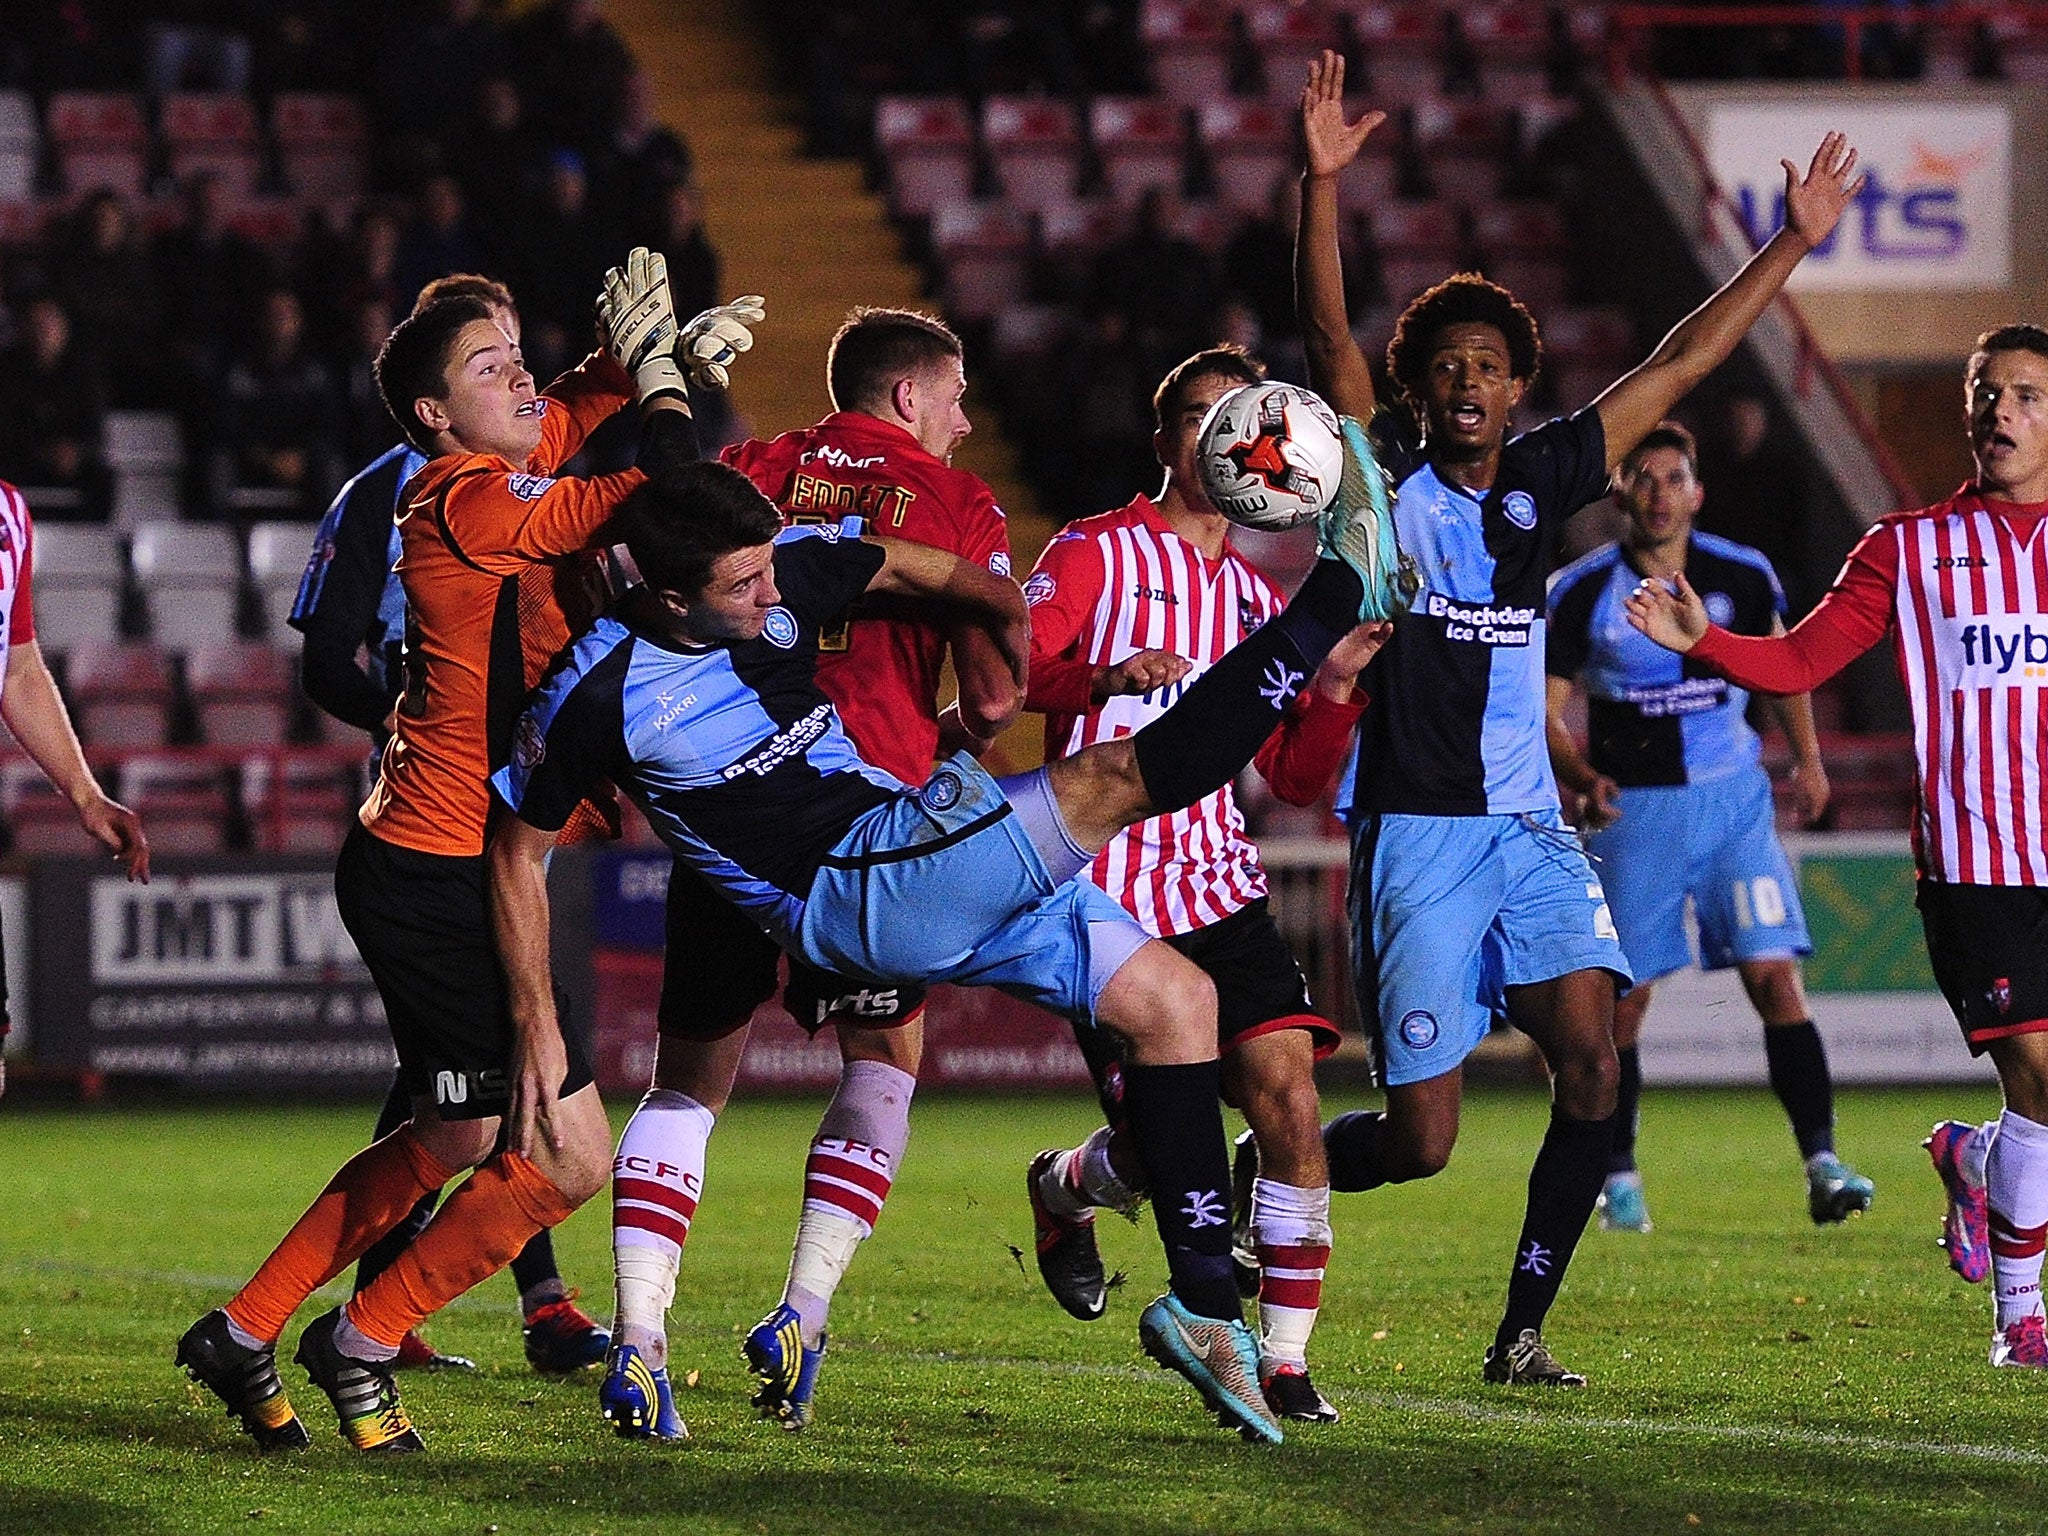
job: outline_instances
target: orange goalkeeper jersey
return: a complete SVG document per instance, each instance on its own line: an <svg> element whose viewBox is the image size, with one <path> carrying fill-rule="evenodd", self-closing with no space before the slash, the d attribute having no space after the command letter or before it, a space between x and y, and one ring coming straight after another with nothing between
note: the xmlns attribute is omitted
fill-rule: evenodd
<svg viewBox="0 0 2048 1536"><path fill-rule="evenodd" d="M601 600L594 559L567 559L598 546L597 533L644 476L638 469L586 479L554 478L553 471L575 453L590 430L633 399L630 379L610 357L600 352L558 379L543 394L542 443L522 467L492 454L449 454L429 460L401 491L399 573L407 600L404 677L394 731L359 819L374 836L433 855L476 856L483 852L490 807L489 773L510 758L511 736L529 691Z"/></svg>

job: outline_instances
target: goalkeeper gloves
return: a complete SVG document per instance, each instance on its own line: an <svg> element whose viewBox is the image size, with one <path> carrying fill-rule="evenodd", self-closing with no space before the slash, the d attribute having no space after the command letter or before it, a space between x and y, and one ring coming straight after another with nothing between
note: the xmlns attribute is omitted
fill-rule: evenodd
<svg viewBox="0 0 2048 1536"><path fill-rule="evenodd" d="M682 326L675 351L694 386L724 389L729 385L729 368L737 356L753 346L752 326L760 323L765 316L764 301L759 295L744 295L731 302L709 308Z"/></svg>
<svg viewBox="0 0 2048 1536"><path fill-rule="evenodd" d="M673 354L678 333L663 255L637 246L629 254L625 265L608 270L596 308L614 358L633 376L638 397L644 402L666 393L687 400L687 387Z"/></svg>

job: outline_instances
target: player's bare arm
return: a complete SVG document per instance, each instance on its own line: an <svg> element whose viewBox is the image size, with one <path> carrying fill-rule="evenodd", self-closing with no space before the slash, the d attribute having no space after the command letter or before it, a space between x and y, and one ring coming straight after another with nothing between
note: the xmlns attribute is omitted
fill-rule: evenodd
<svg viewBox="0 0 2048 1536"><path fill-rule="evenodd" d="M88 768L65 706L35 640L18 641L9 648L4 690L0 690L0 717L44 775L69 799L84 830L121 862L130 881L148 882L150 845L135 812L107 796Z"/></svg>
<svg viewBox="0 0 2048 1536"><path fill-rule="evenodd" d="M867 586L870 592L934 598L953 603L973 612L1005 661L1020 692L1028 676L1031 624L1021 589L1015 581L996 575L974 562L930 546L902 540L875 538L867 540L884 551L884 564Z"/></svg>
<svg viewBox="0 0 2048 1536"><path fill-rule="evenodd" d="M1023 705L1023 690L1011 671L1009 662L986 629L974 624L954 624L948 631L948 646L958 686L958 695L954 708L960 729L979 744L976 755L1015 720Z"/></svg>
<svg viewBox="0 0 2048 1536"><path fill-rule="evenodd" d="M1563 717L1575 687L1570 679L1550 675L1546 681L1546 741L1553 770L1560 784L1583 798L1578 824L1583 832L1598 831L1618 820L1621 814L1618 802L1619 786L1611 777L1599 773L1584 755Z"/></svg>
<svg viewBox="0 0 2048 1536"><path fill-rule="evenodd" d="M1345 302L1338 232L1338 174L1356 158L1369 134L1386 118L1383 112L1367 112L1355 123L1345 121L1343 104L1344 60L1327 49L1312 64L1300 104L1306 149L1300 222L1295 247L1296 307L1308 364L1310 385L1339 412L1369 422L1377 406L1369 363L1352 333Z"/></svg>
<svg viewBox="0 0 2048 1536"><path fill-rule="evenodd" d="M1613 384L1594 401L1605 432L1608 468L1616 467L1641 438L1661 421L1675 404L1730 355L1806 254L1824 241L1863 187L1866 178L1854 174L1858 154L1840 132L1826 134L1802 176L1790 160L1780 161L1786 176L1785 223L1720 290L1671 330L1647 360Z"/></svg>
<svg viewBox="0 0 2048 1536"><path fill-rule="evenodd" d="M557 1154L565 1149L565 1139L555 1123L557 1092L566 1072L567 1057L554 1002L549 944L550 916L545 860L555 838L512 816L499 815L488 846L490 906L498 953L506 977L508 1003L515 1034L512 1058L508 1064L510 1095L505 1144L523 1156L534 1157L538 1146Z"/></svg>
<svg viewBox="0 0 2048 1536"><path fill-rule="evenodd" d="M1798 823L1811 826L1825 811L1832 793L1819 748L1810 692L1783 696L1767 696L1767 704L1791 748L1793 760L1787 781ZM1783 621L1774 619L1772 633L1781 637L1785 632Z"/></svg>

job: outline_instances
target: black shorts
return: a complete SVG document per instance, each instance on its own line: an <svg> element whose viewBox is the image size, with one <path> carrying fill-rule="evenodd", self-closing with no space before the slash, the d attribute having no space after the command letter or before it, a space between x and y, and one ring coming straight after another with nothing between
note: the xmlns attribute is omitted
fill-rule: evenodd
<svg viewBox="0 0 2048 1536"><path fill-rule="evenodd" d="M773 939L693 871L677 863L671 870L665 907L665 958L657 1025L661 1036L702 1042L724 1038L746 1024L758 1006L776 994L782 951ZM841 978L791 957L783 1001L795 1021L812 1035L836 1019L879 1030L905 1024L922 1012L926 990L917 984L875 985Z"/></svg>
<svg viewBox="0 0 2048 1536"><path fill-rule="evenodd" d="M391 844L358 826L352 828L337 859L335 882L339 913L379 990L399 1059L399 1081L412 1097L431 1097L442 1120L473 1120L505 1115L509 1107L507 1073L515 1037L488 914L484 857L435 855ZM560 1008L568 1066L559 1092L566 1097L593 1082L591 1042Z"/></svg>
<svg viewBox="0 0 2048 1536"><path fill-rule="evenodd" d="M1916 886L1916 904L1922 917L1930 963L1937 983L1957 1019L1972 1055L1981 1055L1997 1039L2048 1030L2048 889L1943 883L1922 878Z"/></svg>
<svg viewBox="0 0 2048 1536"><path fill-rule="evenodd" d="M1341 1041L1341 1031L1313 1011L1302 974L1271 913L1266 898L1261 898L1219 922L1185 935L1167 936L1163 941L1200 967L1214 982L1218 999L1218 1045L1225 1054L1250 1040L1288 1028L1309 1031L1316 1061L1331 1055ZM1096 1085L1099 1098L1112 1124L1122 1123L1121 1046L1112 1033L1096 1026L1076 1023L1075 1034Z"/></svg>

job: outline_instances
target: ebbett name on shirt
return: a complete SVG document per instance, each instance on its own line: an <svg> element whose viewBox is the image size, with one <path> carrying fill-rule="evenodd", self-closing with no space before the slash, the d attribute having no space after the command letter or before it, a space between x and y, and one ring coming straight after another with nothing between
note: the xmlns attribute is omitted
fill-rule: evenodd
<svg viewBox="0 0 2048 1536"><path fill-rule="evenodd" d="M2028 616L2007 614L1941 620L1951 657L1959 651L1963 662L1953 679L1958 687L1979 687L2048 682L2048 630L2035 630Z"/></svg>
<svg viewBox="0 0 2048 1536"><path fill-rule="evenodd" d="M1424 610L1429 616L1444 620L1446 639L1509 647L1525 647L1531 643L1532 630L1538 615L1535 608L1510 606L1478 607L1457 602L1431 592L1427 597Z"/></svg>

